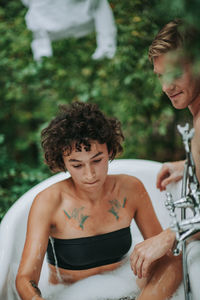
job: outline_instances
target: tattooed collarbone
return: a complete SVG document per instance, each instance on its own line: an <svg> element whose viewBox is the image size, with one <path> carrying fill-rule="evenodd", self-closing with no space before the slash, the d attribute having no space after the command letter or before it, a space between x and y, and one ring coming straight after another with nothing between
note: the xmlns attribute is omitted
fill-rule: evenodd
<svg viewBox="0 0 200 300"><path fill-rule="evenodd" d="M84 207L79 207L81 208L74 208L71 213L70 215L65 209L64 212L66 216L67 216L68 220L72 220L72 219L78 222L79 227L83 230L84 228L84 224L88 217L89 217L88 215L84 215L83 213Z"/></svg>
<svg viewBox="0 0 200 300"><path fill-rule="evenodd" d="M124 201L120 201L116 199L112 200L109 200L110 205L111 203L111 207L108 211L114 215L117 221L119 218L119 212L121 208L125 208L126 202L127 200L125 196L123 200Z"/></svg>

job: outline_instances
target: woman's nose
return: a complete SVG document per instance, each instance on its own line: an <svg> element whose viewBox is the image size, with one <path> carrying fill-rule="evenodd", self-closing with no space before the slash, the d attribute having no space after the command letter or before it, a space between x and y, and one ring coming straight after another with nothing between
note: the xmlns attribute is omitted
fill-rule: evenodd
<svg viewBox="0 0 200 300"><path fill-rule="evenodd" d="M91 166L86 166L85 173L85 177L88 181L94 178L95 176L95 171L93 167Z"/></svg>

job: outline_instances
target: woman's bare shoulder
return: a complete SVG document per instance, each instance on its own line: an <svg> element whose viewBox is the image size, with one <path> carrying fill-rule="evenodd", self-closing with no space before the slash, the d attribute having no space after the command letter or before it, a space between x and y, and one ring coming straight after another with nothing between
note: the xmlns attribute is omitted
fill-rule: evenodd
<svg viewBox="0 0 200 300"><path fill-rule="evenodd" d="M38 210L45 210L48 214L51 210L53 212L58 207L62 200L62 193L65 187L65 181L60 181L46 188L37 194L33 201L33 203L31 209Z"/></svg>
<svg viewBox="0 0 200 300"><path fill-rule="evenodd" d="M120 185L125 187L126 188L130 187L131 188L135 187L136 186L143 186L142 182L136 177L131 175L125 174L115 174L117 175L112 175Z"/></svg>
<svg viewBox="0 0 200 300"><path fill-rule="evenodd" d="M130 195L132 199L133 198L139 194L145 192L145 188L143 184L140 179L137 178L137 177L125 174L118 174L116 175L110 175L114 180L115 184L121 192L126 194L127 196Z"/></svg>

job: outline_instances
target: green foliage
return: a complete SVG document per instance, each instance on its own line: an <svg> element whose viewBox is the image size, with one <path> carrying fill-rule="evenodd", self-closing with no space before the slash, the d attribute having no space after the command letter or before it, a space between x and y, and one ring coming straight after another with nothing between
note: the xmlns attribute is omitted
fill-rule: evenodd
<svg viewBox="0 0 200 300"><path fill-rule="evenodd" d="M191 27L196 31L196 35L198 31L199 38L200 36L200 0L195 0L191 1L185 0L163 0L162 2L157 0L157 4L154 11L153 16L155 23L162 26L166 23L170 21L175 18L180 18L184 20L188 28ZM191 34L189 43L185 47L185 51L195 59L195 66L197 70L199 70L200 64L199 50L200 48L200 38L194 40L193 40ZM166 11L168 12L166 15Z"/></svg>
<svg viewBox="0 0 200 300"><path fill-rule="evenodd" d="M5 143L4 137L1 133L0 138L0 168L1 172L0 183L0 220L9 208L13 202L29 189L36 184L45 179L48 174L44 168L38 168L34 169L24 164L19 164L15 161L9 158Z"/></svg>
<svg viewBox="0 0 200 300"><path fill-rule="evenodd" d="M27 30L24 18L27 10L19 0L2 1L0 8L0 41L1 45L0 58L0 140L0 165L1 171L0 182L1 188L0 193L1 201L0 219L12 203L29 188L50 174L43 165L40 144L40 131L55 114L59 104L69 103L76 100L96 102L107 115L118 117L121 121L126 139L124 146L123 158L140 158L156 160L169 160L178 159L183 156L182 146L177 136L175 123L188 118L187 112L177 112L171 106L167 98L163 96L158 82L152 71L152 67L147 57L149 45L161 25L155 17L154 10L156 6L156 1L139 0L129 1L114 0L110 1L114 14L118 31L118 43L116 56L111 60L92 61L91 56L96 46L95 33L80 39L71 38L53 42L53 57L43 59L40 63L33 61L30 45L33 35Z"/></svg>

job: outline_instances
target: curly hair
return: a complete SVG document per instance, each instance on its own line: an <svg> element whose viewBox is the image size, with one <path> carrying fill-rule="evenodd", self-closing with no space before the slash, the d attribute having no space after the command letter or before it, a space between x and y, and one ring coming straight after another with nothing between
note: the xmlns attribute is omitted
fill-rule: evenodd
<svg viewBox="0 0 200 300"><path fill-rule="evenodd" d="M167 51L175 50L179 48L184 48L185 52L185 54L189 57L191 45L195 43L199 38L199 31L193 26L188 24L184 21L180 19L175 19L164 26L158 33L149 48L149 51L148 56L150 61L152 61L154 57L158 57L162 54L169 52Z"/></svg>
<svg viewBox="0 0 200 300"><path fill-rule="evenodd" d="M121 122L115 118L108 118L99 110L96 104L77 102L72 103L72 104L60 106L60 110L58 114L41 133L41 142L44 152L45 162L53 172L62 171L67 171L63 159L63 153L66 152L69 156L74 146L77 151L81 151L83 144L86 151L90 151L91 141L94 140L102 144L106 143L110 160L114 159L116 155L122 152L123 148L121 144L124 138L121 128Z"/></svg>

